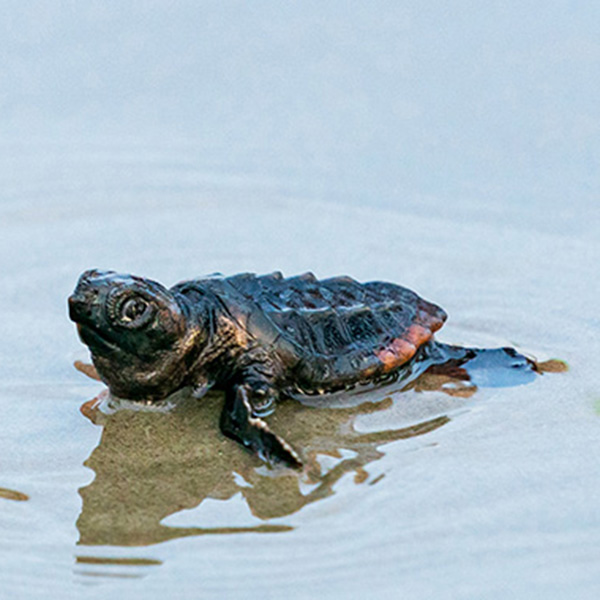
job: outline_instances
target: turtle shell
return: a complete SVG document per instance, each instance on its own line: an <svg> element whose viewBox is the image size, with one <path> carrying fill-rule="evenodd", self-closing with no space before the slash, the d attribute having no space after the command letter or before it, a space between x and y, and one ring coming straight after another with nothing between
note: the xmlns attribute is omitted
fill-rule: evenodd
<svg viewBox="0 0 600 600"><path fill-rule="evenodd" d="M423 299L410 290L398 285L379 281L360 283L349 277L337 277L319 280L311 273L288 278L278 272L264 276L244 274L220 279L217 292L222 299L224 290L230 309L235 310L235 296L244 297L246 306L255 307L249 311L244 309L247 328L254 337L274 347L293 372L288 374L305 390L334 390L357 382L378 379L396 371L413 358L419 347L430 340L434 332L442 326L446 318L446 312L436 305Z"/></svg>

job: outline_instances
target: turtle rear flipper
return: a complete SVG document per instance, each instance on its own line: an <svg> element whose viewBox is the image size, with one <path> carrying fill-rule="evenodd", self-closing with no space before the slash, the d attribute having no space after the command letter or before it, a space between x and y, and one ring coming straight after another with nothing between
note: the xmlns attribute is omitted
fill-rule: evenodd
<svg viewBox="0 0 600 600"><path fill-rule="evenodd" d="M451 345L439 342L431 342L424 348L419 358L428 369L428 373L444 374L457 379L467 380L479 387L507 387L525 384L536 378L540 370L534 361L509 347L493 348L470 348Z"/></svg>
<svg viewBox="0 0 600 600"><path fill-rule="evenodd" d="M253 415L251 406L250 397L252 393L252 388L246 384L230 386L225 395L225 404L221 416L220 423L221 431L227 436L238 441L257 454L264 460L272 464L281 463L293 468L302 468L302 463L299 457L289 444L271 431L265 421Z"/></svg>

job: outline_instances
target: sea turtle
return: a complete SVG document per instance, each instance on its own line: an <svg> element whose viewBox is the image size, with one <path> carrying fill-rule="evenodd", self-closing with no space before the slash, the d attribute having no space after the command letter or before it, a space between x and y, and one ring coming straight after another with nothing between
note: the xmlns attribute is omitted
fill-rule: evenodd
<svg viewBox="0 0 600 600"><path fill-rule="evenodd" d="M269 462L281 462L294 467L302 465L299 456L283 439L273 433L262 418L271 412L278 398L327 393L413 376L434 365L453 369L483 355L501 357L500 365L535 372L535 363L510 348L483 350L451 346L433 341L432 336L447 319L444 310L404 287L386 282L359 283L348 276L319 280L311 273L286 278L279 272L261 276L248 273L227 277L217 275L185 281L169 289L152 280L111 271L88 270L82 274L69 301L70 318L76 322L81 340L89 347L98 374L116 397L155 402L184 387L192 386L198 396L212 387L225 390L225 402L220 422L222 432L245 445Z"/></svg>

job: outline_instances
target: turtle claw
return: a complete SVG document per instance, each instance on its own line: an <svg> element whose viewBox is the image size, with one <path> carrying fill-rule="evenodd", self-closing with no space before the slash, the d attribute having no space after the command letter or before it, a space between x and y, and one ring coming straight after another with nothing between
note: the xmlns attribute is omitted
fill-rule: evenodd
<svg viewBox="0 0 600 600"><path fill-rule="evenodd" d="M252 390L246 385L237 385L227 390L225 403L220 422L221 430L225 435L238 441L257 454L264 460L270 464L282 464L294 468L302 468L302 462L297 454L287 442L272 432L265 421L253 415L249 395Z"/></svg>
<svg viewBox="0 0 600 600"><path fill-rule="evenodd" d="M252 444L251 448L266 462L272 465L281 464L293 468L302 468L303 465L298 455L287 442L272 432L267 428L262 433L258 444ZM260 419L252 419L258 421L266 427L266 423Z"/></svg>

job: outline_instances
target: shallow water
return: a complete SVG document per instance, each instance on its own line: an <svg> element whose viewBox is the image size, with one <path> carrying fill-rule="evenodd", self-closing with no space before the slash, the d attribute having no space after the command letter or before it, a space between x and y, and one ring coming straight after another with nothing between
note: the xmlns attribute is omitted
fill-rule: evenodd
<svg viewBox="0 0 600 600"><path fill-rule="evenodd" d="M600 257L598 30L598 9L555 2L542 15L535 3L495 3L446 11L442 3L397 8L389 3L304 3L296 8L278 3L189 3L113 8L97 2L64 10L52 3L32 15L20 3L6 2L10 18L0 24L3 62L0 127L0 527L0 583L7 598L61 597L300 598L411 597L421 598L596 598L600 592L599 440L600 412L598 272ZM209 272L304 272L400 282L443 306L451 316L438 338L449 343L492 347L510 345L541 361L558 356L570 365L569 373L546 374L521 387L473 387L432 379L404 392L393 386L321 407L285 402L270 419L271 426L312 458L305 475L271 471L217 432L218 393L195 403L184 391L171 411L98 410L94 400L104 389L72 366L89 358L67 317L66 300L80 272L92 266L151 276L168 285Z"/></svg>

